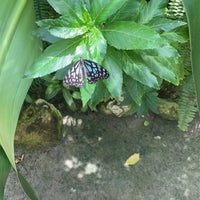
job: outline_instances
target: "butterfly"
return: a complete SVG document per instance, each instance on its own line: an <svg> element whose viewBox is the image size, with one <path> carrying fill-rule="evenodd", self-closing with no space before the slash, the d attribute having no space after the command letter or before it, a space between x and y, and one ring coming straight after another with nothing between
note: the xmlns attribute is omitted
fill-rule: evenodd
<svg viewBox="0 0 200 200"><path fill-rule="evenodd" d="M69 69L63 81L63 86L67 87L70 86L74 86L78 87L82 86L84 82L84 78L87 78L88 82L88 83L93 84L97 82L98 80L102 79L106 79L110 76L109 75L108 71L98 64L92 61L83 59L84 58L80 58L80 60L75 63L72 67L73 68Z"/></svg>

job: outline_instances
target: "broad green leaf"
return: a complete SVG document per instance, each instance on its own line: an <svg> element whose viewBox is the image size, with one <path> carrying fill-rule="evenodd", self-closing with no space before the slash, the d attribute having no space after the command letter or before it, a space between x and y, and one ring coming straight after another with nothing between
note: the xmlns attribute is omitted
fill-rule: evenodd
<svg viewBox="0 0 200 200"><path fill-rule="evenodd" d="M200 111L200 86L199 82L200 78L200 22L200 1L198 0L188 1L190 0L183 0L183 4L184 4L187 16L189 28L190 36L191 51L192 65L193 75L195 83L199 111Z"/></svg>
<svg viewBox="0 0 200 200"><path fill-rule="evenodd" d="M146 86L154 88L158 88L158 82L156 76L151 73L150 68L149 70L147 63L145 66L145 63L139 58L141 57L136 54L131 54L131 56L125 53L123 55L123 62L124 66L123 69L126 74L130 76L134 79Z"/></svg>
<svg viewBox="0 0 200 200"><path fill-rule="evenodd" d="M47 48L44 52L35 62L31 67L25 74L25 76L34 78L43 76L62 68L71 64L73 60L76 53L78 44L81 40L76 38L76 39L61 40L53 44Z"/></svg>
<svg viewBox="0 0 200 200"><path fill-rule="evenodd" d="M139 82L135 80L131 77L126 75L125 77L124 75L124 81L126 85L127 89L128 92L130 96L134 101L136 103L139 105L141 104L142 98L145 92L146 92L143 85Z"/></svg>
<svg viewBox="0 0 200 200"><path fill-rule="evenodd" d="M157 17L153 19L148 25L154 29L154 30L158 32L163 31L167 31L167 32L175 29L182 26L186 25L187 23L182 21L174 20L166 18Z"/></svg>
<svg viewBox="0 0 200 200"><path fill-rule="evenodd" d="M177 28L177 29L167 32L163 32L161 35L161 37L163 37L167 39L170 44L185 43L189 41L189 35L188 26L184 26L180 28Z"/></svg>
<svg viewBox="0 0 200 200"><path fill-rule="evenodd" d="M82 35L86 32L88 31L88 27L84 25L80 25L76 20L74 20L71 22L69 22L69 19L65 17L61 16L60 18L56 19L47 19L39 21L37 23L40 28L36 34L40 34L42 33L42 29L49 32L52 35L56 37L65 39L69 38L73 38L77 36Z"/></svg>
<svg viewBox="0 0 200 200"><path fill-rule="evenodd" d="M137 104L135 109L136 111L138 116L140 116L148 112L146 111L150 109L148 108L147 107L144 100L143 99L142 104L138 105Z"/></svg>
<svg viewBox="0 0 200 200"><path fill-rule="evenodd" d="M74 37L79 36L85 33L86 31L87 33L87 28L88 27L84 26L80 28L63 27L55 27L49 30L50 34L54 35L53 36L65 39L70 38L76 38Z"/></svg>
<svg viewBox="0 0 200 200"><path fill-rule="evenodd" d="M70 91L65 88L63 88L62 91L63 96L70 109L73 111L76 111L77 109L77 108L71 94L72 93L68 92Z"/></svg>
<svg viewBox="0 0 200 200"><path fill-rule="evenodd" d="M144 54L145 51L145 54L152 56L170 57L174 57L172 58L178 57L180 56L178 52L173 46L168 45L166 46L154 49L146 50L142 51L141 54ZM138 54L140 54L140 51L138 51Z"/></svg>
<svg viewBox="0 0 200 200"><path fill-rule="evenodd" d="M157 48L166 45L166 41L160 37L157 33L147 26L139 24L133 22L123 21L118 21L120 22L116 22L106 25L102 32L108 43L112 46L118 49L132 50L135 49L140 50Z"/></svg>
<svg viewBox="0 0 200 200"><path fill-rule="evenodd" d="M48 30L49 29L56 27L70 27L77 28L82 26L82 24L80 24L77 20L73 18L69 18L65 16L60 16L59 18L53 19L45 19L37 21L36 24L40 27Z"/></svg>
<svg viewBox="0 0 200 200"><path fill-rule="evenodd" d="M60 40L61 39L56 37L52 35L51 35L49 31L45 29L41 28L40 28L38 29L36 30L38 31L34 31L33 34L42 40L47 42L50 43L54 43Z"/></svg>
<svg viewBox="0 0 200 200"><path fill-rule="evenodd" d="M127 90L124 90L124 93L122 94L123 100L120 104L122 106L127 106L127 105L131 106L131 109L129 113L135 113L135 108L132 107L135 107L136 104L134 100L133 102L133 98L132 98ZM125 76L124 81L126 78Z"/></svg>
<svg viewBox="0 0 200 200"><path fill-rule="evenodd" d="M157 109L158 102L157 93L153 90L148 92L147 92L145 96L145 102L147 106L147 108L148 108L153 112L158 114L159 113L158 111L158 107Z"/></svg>
<svg viewBox="0 0 200 200"><path fill-rule="evenodd" d="M110 97L107 90L106 91L105 85L103 81L99 81L96 85L96 87L94 93L93 92L92 97L89 105L92 110L95 110L97 105L101 102L107 100L108 100L109 96Z"/></svg>
<svg viewBox="0 0 200 200"><path fill-rule="evenodd" d="M150 0L152 1L147 1L149 2L145 5L141 11L140 9L140 15L139 22L143 24L147 24L149 22L155 17L157 17L163 15L165 11L165 9L169 1L167 0Z"/></svg>
<svg viewBox="0 0 200 200"><path fill-rule="evenodd" d="M0 145L0 178L1 176L0 181L0 199L4 200L2 199L4 199L4 190L7 179L11 168L11 165L4 151Z"/></svg>
<svg viewBox="0 0 200 200"><path fill-rule="evenodd" d="M91 1L91 5L90 12L92 18L95 22L95 24L99 24L104 22L119 9L125 4L127 0L94 0L95 1Z"/></svg>
<svg viewBox="0 0 200 200"><path fill-rule="evenodd" d="M163 32L162 37L166 38L170 43L176 42L177 44L177 42L182 43L184 43L188 41L188 37L187 39L185 36L178 34L174 31L172 32Z"/></svg>
<svg viewBox="0 0 200 200"><path fill-rule="evenodd" d="M55 11L61 15L65 16L69 18L73 18L79 22L81 24L83 24L84 19L83 15L84 15L84 8L85 5L83 0L52 0L48 0L48 1L50 4L55 10Z"/></svg>
<svg viewBox="0 0 200 200"><path fill-rule="evenodd" d="M111 95L113 97L118 100L121 94L122 85L123 81L121 65L122 66L119 59L120 55L120 53L116 51L115 51L110 48L107 52L106 57L104 64L104 66L110 73L110 74L109 78L105 80L107 87L107 88Z"/></svg>
<svg viewBox="0 0 200 200"><path fill-rule="evenodd" d="M146 1L144 0L127 0L117 12L107 20L109 20L109 22L120 21L129 19L130 20L137 19L139 12L140 7L146 3Z"/></svg>
<svg viewBox="0 0 200 200"><path fill-rule="evenodd" d="M46 90L45 93L45 99L48 100L52 99L54 97L60 92L61 88L60 84L56 81L57 82L54 82L48 85Z"/></svg>
<svg viewBox="0 0 200 200"><path fill-rule="evenodd" d="M157 103L158 97L157 99L157 94L154 89L148 88L146 86L146 91L142 99L142 103L140 105L136 105L136 111L139 116L144 115L142 114L147 114L149 110L149 109L153 111L154 113L158 113L157 108Z"/></svg>
<svg viewBox="0 0 200 200"><path fill-rule="evenodd" d="M78 44L76 48L75 55L76 60L79 60L81 56L83 59L87 59L92 60L93 58L91 56L89 48L90 48L87 43L86 40L87 36L83 38L82 39L79 44Z"/></svg>
<svg viewBox="0 0 200 200"><path fill-rule="evenodd" d="M55 81L58 80L63 80L68 71L68 70L70 66L68 67L66 67L59 70L55 72L55 75L54 73L53 78L50 74L49 76L51 77L50 80L46 80L50 82L51 82L55 80ZM44 79L44 81L47 76L45 76L41 79Z"/></svg>
<svg viewBox="0 0 200 200"><path fill-rule="evenodd" d="M180 84L179 83L179 79L177 75L176 77L178 70L176 66L179 64L179 60L174 58L165 57L155 56L142 55L142 57L149 69L155 74L159 77L163 79L176 85Z"/></svg>
<svg viewBox="0 0 200 200"><path fill-rule="evenodd" d="M96 85L97 84L90 84L85 80L84 84L80 89L81 94L82 106L85 107L88 101L91 99L92 95L94 92Z"/></svg>
<svg viewBox="0 0 200 200"><path fill-rule="evenodd" d="M135 153L129 157L126 161L124 165L127 166L134 165L140 160L140 156L139 153Z"/></svg>
<svg viewBox="0 0 200 200"><path fill-rule="evenodd" d="M85 42L87 46L88 51L90 52L91 56L97 63L101 63L104 58L104 57L106 53L107 45L106 41L103 36L101 32L96 28L95 27L91 29L87 36L85 40Z"/></svg>

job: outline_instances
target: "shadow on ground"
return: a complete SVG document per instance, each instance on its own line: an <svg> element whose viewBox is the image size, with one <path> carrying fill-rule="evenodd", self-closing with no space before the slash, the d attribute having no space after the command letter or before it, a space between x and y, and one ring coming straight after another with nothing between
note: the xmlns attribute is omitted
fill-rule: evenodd
<svg viewBox="0 0 200 200"><path fill-rule="evenodd" d="M83 122L80 128L71 128L67 130L68 133L61 143L55 146L44 148L37 150L27 150L19 146L16 147L16 153L20 154L25 152L25 157L22 163L18 165L19 169L31 184L41 200L142 200L198 200L200 196L200 138L199 134L191 133L183 133L178 130L176 122L162 119L156 117L151 121L149 126L143 126L144 120L132 117L120 118L105 116L99 114L91 113L91 114L79 116ZM23 192L19 185L14 172L11 172L6 186L5 197L6 200L21 200L28 199ZM140 161L135 165L128 168L124 167L124 163L129 156L138 152L140 153Z"/></svg>

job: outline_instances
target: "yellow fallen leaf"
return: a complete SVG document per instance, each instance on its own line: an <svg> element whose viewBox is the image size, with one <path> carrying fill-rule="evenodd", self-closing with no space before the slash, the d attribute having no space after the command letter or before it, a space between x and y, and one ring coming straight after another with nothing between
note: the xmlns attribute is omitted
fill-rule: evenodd
<svg viewBox="0 0 200 200"><path fill-rule="evenodd" d="M135 153L129 157L126 161L124 165L126 166L133 165L134 165L139 161L140 157L139 153Z"/></svg>
<svg viewBox="0 0 200 200"><path fill-rule="evenodd" d="M151 123L149 121L145 120L144 122L144 126L147 126Z"/></svg>

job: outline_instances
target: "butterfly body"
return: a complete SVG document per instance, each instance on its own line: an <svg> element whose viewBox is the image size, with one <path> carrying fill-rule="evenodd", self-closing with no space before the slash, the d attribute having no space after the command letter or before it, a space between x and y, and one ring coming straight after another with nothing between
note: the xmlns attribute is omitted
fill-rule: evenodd
<svg viewBox="0 0 200 200"><path fill-rule="evenodd" d="M84 78L87 78L88 82L88 83L92 84L97 82L97 81L101 79L105 79L109 77L109 75L108 71L98 64L94 62L89 60L85 60L81 58L80 59L80 60L73 65L71 69L69 69L63 81L63 85L66 87L70 86L74 86L78 87L82 86L84 82Z"/></svg>

